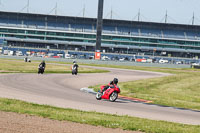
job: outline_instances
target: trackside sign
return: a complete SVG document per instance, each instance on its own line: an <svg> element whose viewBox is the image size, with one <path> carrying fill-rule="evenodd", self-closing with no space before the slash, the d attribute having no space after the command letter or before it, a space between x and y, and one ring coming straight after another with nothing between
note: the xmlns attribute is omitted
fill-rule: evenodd
<svg viewBox="0 0 200 133"><path fill-rule="evenodd" d="M95 52L95 60L100 60L101 56L101 53L99 52Z"/></svg>

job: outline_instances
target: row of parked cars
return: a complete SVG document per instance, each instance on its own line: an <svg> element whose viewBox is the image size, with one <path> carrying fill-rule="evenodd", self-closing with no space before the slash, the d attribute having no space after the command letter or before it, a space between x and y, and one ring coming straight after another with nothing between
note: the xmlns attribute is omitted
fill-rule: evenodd
<svg viewBox="0 0 200 133"><path fill-rule="evenodd" d="M169 60L163 59L158 59L146 58L148 59L142 58L136 58L138 59L130 58L131 59L127 58L120 58L116 60L121 61L131 61L145 63L158 63L162 64L167 63L171 63ZM100 59L105 60L113 60L109 58L110 57L104 56ZM172 63L178 64L183 64L183 62L179 61L175 61Z"/></svg>
<svg viewBox="0 0 200 133"><path fill-rule="evenodd" d="M156 57L154 58L118 58L112 59L106 56L104 56L100 59L103 60L109 60L124 61L131 61L145 63L154 63L165 64L169 63L170 64L183 64L196 65L200 65L199 60L183 59L170 58L168 59Z"/></svg>

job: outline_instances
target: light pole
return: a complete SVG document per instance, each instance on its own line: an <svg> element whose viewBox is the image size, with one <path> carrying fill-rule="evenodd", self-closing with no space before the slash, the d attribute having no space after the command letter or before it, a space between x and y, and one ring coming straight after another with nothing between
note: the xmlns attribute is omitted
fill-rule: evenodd
<svg viewBox="0 0 200 133"><path fill-rule="evenodd" d="M96 28L97 26L96 39L96 49L95 47L96 52L100 52L101 50L101 39L102 37L101 38L102 34L103 18L103 6L104 0L99 0L98 7L98 11L97 16L98 14L97 19L97 24Z"/></svg>
<svg viewBox="0 0 200 133"><path fill-rule="evenodd" d="M97 28L96 35L96 41L95 54L95 58L96 60L100 60L101 58L101 52L100 54L101 50L101 44L102 32L103 18L103 6L104 0L99 0L98 6L97 21L96 28L97 26L96 30Z"/></svg>

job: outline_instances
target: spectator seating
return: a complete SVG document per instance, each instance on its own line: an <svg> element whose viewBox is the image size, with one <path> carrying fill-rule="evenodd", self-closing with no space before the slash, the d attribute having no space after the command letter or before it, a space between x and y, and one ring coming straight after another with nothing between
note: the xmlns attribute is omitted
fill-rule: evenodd
<svg viewBox="0 0 200 133"><path fill-rule="evenodd" d="M179 30L156 29L145 28L141 27L142 28L134 27L135 26L131 27L114 26L110 25L106 24L108 25L103 25L103 33L106 34L115 34L133 36L143 36L159 38L167 38L186 39L199 40L200 36L200 34L196 32ZM81 23L81 22L78 24L74 24L67 22L56 22L52 20L50 20L47 22L44 21L46 20L37 20L23 19L25 20L19 19L11 19L0 17L0 26L20 27L27 28L47 29L56 30L62 30L67 31L67 30L79 32L96 32L96 25L84 24Z"/></svg>

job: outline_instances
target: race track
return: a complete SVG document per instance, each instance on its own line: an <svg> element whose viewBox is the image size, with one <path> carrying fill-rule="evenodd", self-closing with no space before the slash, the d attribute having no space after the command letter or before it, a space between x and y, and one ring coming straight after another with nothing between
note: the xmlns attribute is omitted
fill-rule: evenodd
<svg viewBox="0 0 200 133"><path fill-rule="evenodd" d="M162 120L181 123L188 124L200 125L200 112L196 111L180 109L175 108L171 107L164 107L156 105L136 102L124 100L120 100L120 99L113 103L106 100L97 101L95 98L95 95L81 91L80 90L81 88L90 86L91 85L102 84L106 84L115 77L119 78L119 82L130 81L147 78L156 77L167 76L168 74L129 70L106 68L100 68L105 69L112 71L108 73L92 74L80 74L77 76L73 76L70 74L46 74L42 75L34 74L0 74L0 97L12 98L26 101L41 104L46 104L61 107L78 109L88 111L93 111L102 112L121 115L127 115L156 120ZM120 89L123 91L123 88Z"/></svg>

